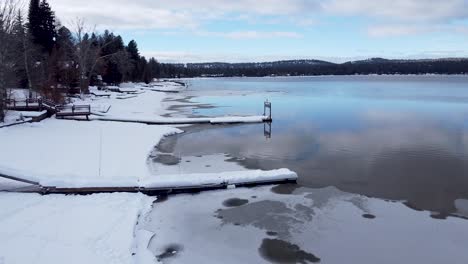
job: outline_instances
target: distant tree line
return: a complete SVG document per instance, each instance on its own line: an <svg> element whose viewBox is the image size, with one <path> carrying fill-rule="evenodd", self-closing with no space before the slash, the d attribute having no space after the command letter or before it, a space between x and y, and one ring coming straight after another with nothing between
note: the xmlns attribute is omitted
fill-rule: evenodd
<svg viewBox="0 0 468 264"><path fill-rule="evenodd" d="M34 92L55 100L60 100L63 92L72 90L84 93L88 92L89 86L103 83L116 84L129 81L134 82L149 82L155 78L161 78L176 77L175 66L168 64L161 64L154 58L146 58L140 55L137 44L133 39L126 45L121 37L107 30L99 35L94 28L87 27L83 20L77 19L70 29L62 25L56 17L52 9L46 0L30 0L28 14L23 14L19 5L20 0L0 0L0 123L4 118L5 101L8 97L8 87L30 88L30 97Z"/></svg>
<svg viewBox="0 0 468 264"><path fill-rule="evenodd" d="M219 77L228 77L243 76L252 77L275 76L306 76L325 75L388 74L468 74L468 59L437 59L415 60L390 60L375 58L367 60L348 62L340 64L316 60L295 60L271 62L253 63L203 63L175 64L173 65L176 70L172 75L184 77L200 77L204 76Z"/></svg>

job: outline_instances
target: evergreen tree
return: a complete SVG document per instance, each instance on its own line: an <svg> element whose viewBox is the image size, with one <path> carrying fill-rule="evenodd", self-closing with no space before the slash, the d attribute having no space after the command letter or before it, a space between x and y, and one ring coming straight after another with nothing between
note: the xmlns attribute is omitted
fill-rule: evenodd
<svg viewBox="0 0 468 264"><path fill-rule="evenodd" d="M40 1L38 0L30 0L28 16L28 28L32 36L38 36L41 32L41 28L40 30L41 25L40 20Z"/></svg>
<svg viewBox="0 0 468 264"><path fill-rule="evenodd" d="M40 13L42 21L43 33L41 40L41 43L44 47L49 53L53 51L52 50L54 46L56 38L55 19L55 15L46 1L47 0L43 0L40 4Z"/></svg>
<svg viewBox="0 0 468 264"><path fill-rule="evenodd" d="M55 15L46 0L42 0L40 3L38 0L31 0L29 10L28 20L29 20L28 26L32 37L35 44L41 46L44 50L50 54L52 52L55 42L56 37L55 20Z"/></svg>
<svg viewBox="0 0 468 264"><path fill-rule="evenodd" d="M100 44L102 48L101 51L101 56L107 56L103 64L103 81L109 84L117 84L121 82L125 79L125 75L129 76L127 72L128 66L128 58L124 43L120 36L116 36L108 31L105 31L101 39Z"/></svg>
<svg viewBox="0 0 468 264"><path fill-rule="evenodd" d="M18 81L19 87L30 87L29 76L28 77L29 71L29 65L27 55L29 43L28 44L27 34L24 23L23 18L20 10L16 17L14 24L13 31L14 51L18 59L18 63L15 64L15 70ZM25 58L22 60L18 58Z"/></svg>
<svg viewBox="0 0 468 264"><path fill-rule="evenodd" d="M66 87L71 87L78 86L78 76L76 68L73 39L72 35L70 31L67 27L63 26L57 31L56 50L58 58L59 67L57 68L58 72L58 82Z"/></svg>
<svg viewBox="0 0 468 264"><path fill-rule="evenodd" d="M131 40L128 44L126 49L128 53L130 61L131 66L129 79L134 82L139 81L141 81L142 73L144 69L140 63L140 58L139 51L137 45L137 43L133 40Z"/></svg>
<svg viewBox="0 0 468 264"><path fill-rule="evenodd" d="M139 63L139 67L137 68L141 69L140 74L139 80L144 82L148 84L149 83L152 81L151 72L151 71L150 67L145 57L141 57Z"/></svg>
<svg viewBox="0 0 468 264"><path fill-rule="evenodd" d="M139 52L136 41L135 40L131 40L127 46L127 50L129 54L131 60L138 61L140 58Z"/></svg>

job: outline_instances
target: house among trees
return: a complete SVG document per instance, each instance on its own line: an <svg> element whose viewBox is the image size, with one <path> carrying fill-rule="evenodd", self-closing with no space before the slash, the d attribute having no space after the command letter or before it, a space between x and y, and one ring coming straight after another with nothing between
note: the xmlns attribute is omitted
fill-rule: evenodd
<svg viewBox="0 0 468 264"><path fill-rule="evenodd" d="M170 73L175 71L174 66L167 64L160 64L154 57L148 60L139 53L137 42L132 40L126 45L121 37L106 29L103 33L96 32L94 28L87 26L83 19L78 19L69 27L61 24L47 0L30 0L27 16L21 12L18 0L1 0L0 6L0 123L4 119L5 101L8 97L7 88L26 88L30 90L30 98L35 94L58 101L62 100L64 93L87 93L89 85L117 84L128 81L149 83L153 78L176 77Z"/></svg>

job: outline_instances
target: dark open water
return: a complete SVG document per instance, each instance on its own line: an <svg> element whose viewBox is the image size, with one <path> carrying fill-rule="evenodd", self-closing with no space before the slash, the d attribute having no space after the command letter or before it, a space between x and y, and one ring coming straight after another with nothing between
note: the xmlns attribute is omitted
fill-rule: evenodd
<svg viewBox="0 0 468 264"><path fill-rule="evenodd" d="M346 192L393 200L406 200L409 207L437 212L443 217L456 212L455 199L468 199L468 77L454 76L350 76L344 77L268 78L231 78L190 80L190 93L195 96L193 101L218 106L214 108L193 109L193 115L215 116L227 114L261 114L263 110L263 100L268 99L272 102L274 122L271 126L271 137L264 134L264 124L218 127L191 132L178 137L174 152L183 155L204 155L218 153L227 153L236 158L246 167L264 169L289 168L299 173L299 185L313 188L334 186Z"/></svg>

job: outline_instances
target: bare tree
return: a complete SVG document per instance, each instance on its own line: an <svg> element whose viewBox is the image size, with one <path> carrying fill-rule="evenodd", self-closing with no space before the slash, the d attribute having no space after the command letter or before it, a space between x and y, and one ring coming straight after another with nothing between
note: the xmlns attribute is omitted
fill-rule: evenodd
<svg viewBox="0 0 468 264"><path fill-rule="evenodd" d="M15 41L17 42L17 46L15 52L18 54L17 58L19 62L19 67L24 71L26 76L29 93L29 97L32 97L33 88L32 67L31 63L35 60L32 57L34 53L38 53L37 49L32 42L30 36L25 27L21 10L19 10L15 19L14 32Z"/></svg>
<svg viewBox="0 0 468 264"><path fill-rule="evenodd" d="M16 12L18 5L15 0L2 0L0 3L0 122L3 122L5 115L5 100L7 97L7 83L10 76L13 65L11 53L13 48L12 31L14 27L14 23Z"/></svg>
<svg viewBox="0 0 468 264"><path fill-rule="evenodd" d="M83 19L77 18L75 22L75 41L76 39L75 55L78 63L79 73L80 93L87 93L89 90L89 86L90 80L92 76L95 71L97 65L100 60L116 55L116 53L101 56L101 50L112 43L112 41L100 44L102 45L97 44L95 39L91 38L92 35L96 35L95 32L95 26L92 30L88 27Z"/></svg>

